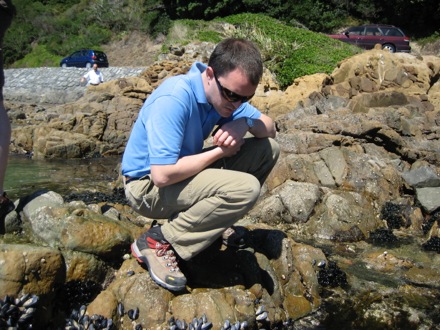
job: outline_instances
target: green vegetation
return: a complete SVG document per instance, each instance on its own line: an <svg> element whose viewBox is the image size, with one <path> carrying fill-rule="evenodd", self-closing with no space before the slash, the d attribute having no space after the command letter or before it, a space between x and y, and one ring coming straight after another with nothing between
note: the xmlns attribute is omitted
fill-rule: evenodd
<svg viewBox="0 0 440 330"><path fill-rule="evenodd" d="M211 21L194 20L186 19L174 21L170 29L167 34L167 38L166 43L169 44L178 43L184 45L190 43L194 41L200 41L217 43L223 39L224 37L221 32L221 24Z"/></svg>
<svg viewBox="0 0 440 330"><path fill-rule="evenodd" d="M53 54L48 51L46 45L39 45L34 47L33 51L29 53L23 58L17 61L14 65L17 67L48 67L53 66L53 63L57 63L57 67L59 64L59 57Z"/></svg>
<svg viewBox="0 0 440 330"><path fill-rule="evenodd" d="M276 18L292 26L304 26L316 32L331 32L345 25L351 24L353 20L362 23L377 23L398 25L412 37L427 36L440 29L440 8L438 0L355 0L288 0L244 0L240 1L232 0L162 0L165 10L169 17L174 20L188 18L209 20L219 17L224 17L241 13L259 13Z"/></svg>
<svg viewBox="0 0 440 330"><path fill-rule="evenodd" d="M121 1L101 0L44 0L38 1L24 0L12 0L17 10L17 14L5 37L4 44L4 59L6 67L18 67L25 63L32 65L36 61L19 61L41 46L47 51L40 52L40 56L48 56L40 60L50 66L58 66L61 58L70 54L74 51L83 48L101 49L103 45L129 31L141 31L154 37L161 33L165 35L171 24L169 17L163 14L163 10L157 6L160 1L152 0Z"/></svg>
<svg viewBox="0 0 440 330"><path fill-rule="evenodd" d="M435 33L428 37L422 38L420 38L416 41L418 42L420 46L424 46L431 43L439 42L440 38L440 30L439 32L435 32Z"/></svg>
<svg viewBox="0 0 440 330"><path fill-rule="evenodd" d="M341 42L330 38L320 33L316 33L309 30L289 26L284 23L270 17L259 14L239 14L217 19L209 22L197 20L182 20L176 21L172 32L168 36L167 44L179 43L183 45L192 41L209 41L215 43L226 37L237 37L249 39L256 43L261 50L265 65L269 70L275 74L282 89L292 84L293 80L299 77L320 72L331 73L339 61L360 52L359 48ZM224 28L225 22L231 24L235 28Z"/></svg>
<svg viewBox="0 0 440 330"><path fill-rule="evenodd" d="M248 38L253 41L258 45L262 52L266 67L276 75L278 81L282 87L286 87L292 84L293 80L301 76L313 74L318 72L331 73L334 69L339 61L360 52L360 49L330 38L320 33L316 33L309 30L287 26L281 22L269 17L262 15L240 14L227 17L224 20L237 28L231 36Z"/></svg>

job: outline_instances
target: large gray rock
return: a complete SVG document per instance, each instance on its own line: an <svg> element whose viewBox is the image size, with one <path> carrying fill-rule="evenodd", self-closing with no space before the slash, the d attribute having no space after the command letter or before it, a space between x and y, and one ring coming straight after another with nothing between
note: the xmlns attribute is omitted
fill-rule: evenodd
<svg viewBox="0 0 440 330"><path fill-rule="evenodd" d="M431 167L424 166L408 171L402 173L402 176L409 185L415 188L434 187L440 187L440 177Z"/></svg>
<svg viewBox="0 0 440 330"><path fill-rule="evenodd" d="M425 210L429 213L432 213L440 209L440 187L427 187L425 188L417 188L416 191L417 199Z"/></svg>

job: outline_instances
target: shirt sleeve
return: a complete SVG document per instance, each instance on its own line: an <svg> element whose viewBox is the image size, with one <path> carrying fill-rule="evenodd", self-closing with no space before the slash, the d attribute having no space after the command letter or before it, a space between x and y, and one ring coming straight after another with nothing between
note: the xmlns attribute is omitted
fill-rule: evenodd
<svg viewBox="0 0 440 330"><path fill-rule="evenodd" d="M185 127L188 120L188 114L187 107L179 99L169 96L163 96L155 100L150 109L150 117L147 123L146 128L149 144L150 165L164 165L175 164L179 158L183 142L185 131Z"/></svg>

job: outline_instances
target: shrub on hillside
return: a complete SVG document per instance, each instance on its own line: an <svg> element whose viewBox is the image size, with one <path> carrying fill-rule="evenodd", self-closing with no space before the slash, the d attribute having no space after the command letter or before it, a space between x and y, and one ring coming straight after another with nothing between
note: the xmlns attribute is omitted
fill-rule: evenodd
<svg viewBox="0 0 440 330"><path fill-rule="evenodd" d="M238 28L238 31L245 32L243 36L255 41L259 46L266 58L265 63L269 70L276 74L277 79L281 87L284 88L292 84L294 80L299 77L320 72L331 73L334 69L339 61L360 52L359 48L334 40L320 33L316 33L306 29L291 27L277 20L267 16L255 14L240 14L227 17L225 21L232 24ZM250 25L254 27L251 29L247 28Z"/></svg>
<svg viewBox="0 0 440 330"><path fill-rule="evenodd" d="M322 72L330 74L340 61L362 51L358 48L330 38L320 33L316 33L306 29L292 27L270 17L259 14L239 14L207 22L195 20L181 20L175 23L187 27L185 35L180 35L180 42L189 42L189 40L199 40L217 42L221 39L227 37L240 37L252 40L259 46L266 67L275 74L281 87L285 88L293 83L294 79L306 75ZM236 29L222 29L222 21L233 25ZM179 28L180 33L186 29Z"/></svg>

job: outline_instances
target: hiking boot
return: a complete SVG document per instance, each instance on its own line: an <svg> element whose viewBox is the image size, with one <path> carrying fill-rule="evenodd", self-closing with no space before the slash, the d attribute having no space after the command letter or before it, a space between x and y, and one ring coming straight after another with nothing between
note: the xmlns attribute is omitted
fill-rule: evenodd
<svg viewBox="0 0 440 330"><path fill-rule="evenodd" d="M15 206L13 202L7 197L6 192L4 192L3 195L0 195L0 218L7 215L9 213L15 209Z"/></svg>
<svg viewBox="0 0 440 330"><path fill-rule="evenodd" d="M222 241L225 246L237 248L244 248L246 245L246 241L245 239L248 232L246 228L239 226L232 226L225 230L222 235Z"/></svg>
<svg viewBox="0 0 440 330"><path fill-rule="evenodd" d="M138 238L131 246L132 254L139 262L147 265L150 275L155 282L166 289L173 291L179 291L185 289L186 285L186 278L180 270L178 264L175 253L171 246L164 238L159 225L152 227Z"/></svg>
<svg viewBox="0 0 440 330"><path fill-rule="evenodd" d="M5 191L0 197L0 235L1 235L5 234L6 230L5 225L5 219L6 215L15 209L15 206L13 202L7 197Z"/></svg>

